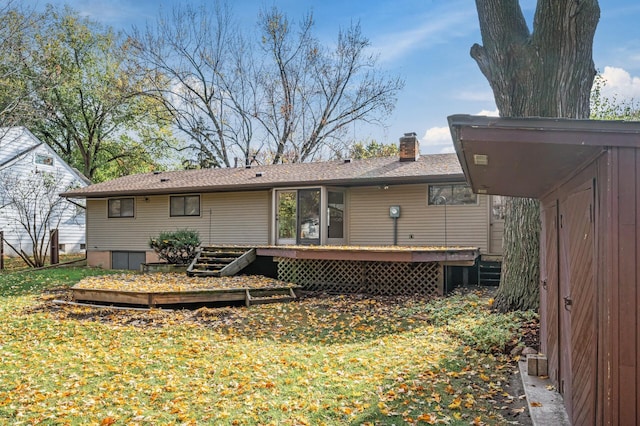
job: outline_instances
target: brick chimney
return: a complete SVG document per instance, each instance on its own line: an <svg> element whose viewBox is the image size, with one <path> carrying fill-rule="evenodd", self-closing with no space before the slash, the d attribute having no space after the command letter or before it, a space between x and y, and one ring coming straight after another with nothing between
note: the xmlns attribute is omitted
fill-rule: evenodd
<svg viewBox="0 0 640 426"><path fill-rule="evenodd" d="M419 142L417 136L415 132L411 132L409 133L405 133L403 137L400 138L399 147L399 156L401 162L416 161L419 157Z"/></svg>

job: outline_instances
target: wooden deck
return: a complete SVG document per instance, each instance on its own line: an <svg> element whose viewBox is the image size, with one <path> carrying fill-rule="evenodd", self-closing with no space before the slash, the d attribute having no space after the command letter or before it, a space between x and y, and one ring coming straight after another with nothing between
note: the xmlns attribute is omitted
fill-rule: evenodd
<svg viewBox="0 0 640 426"><path fill-rule="evenodd" d="M288 302L296 299L295 290L297 286L288 285L288 286L264 288L235 288L205 289L165 292L143 291L129 291L102 289L94 289L71 287L73 302L87 302L100 304L157 307L176 305L186 305L190 304L203 305L217 303L228 303L243 302L247 306L269 303L277 303Z"/></svg>
<svg viewBox="0 0 640 426"><path fill-rule="evenodd" d="M305 290L335 293L359 293L384 296L415 295L431 297L444 295L444 269L448 266L473 266L480 254L478 248L468 247L428 247L394 246L265 246L256 248L257 256L271 256L277 264L277 277L282 281L295 283Z"/></svg>
<svg viewBox="0 0 640 426"><path fill-rule="evenodd" d="M439 262L446 265L471 266L480 255L479 249L475 247L446 247L380 246L260 246L255 249L258 256L272 256L278 258L303 259L358 261L385 262Z"/></svg>
<svg viewBox="0 0 640 426"><path fill-rule="evenodd" d="M74 302L84 302L117 305L159 307L174 305L228 303L242 302L247 306L265 303L287 302L296 299L295 289L341 293L363 293L381 295L419 294L429 296L442 295L444 291L443 266L472 266L479 256L479 249L471 247L424 247L388 246L227 246L228 249L251 251L258 257L271 257L278 266L278 279L287 285L262 288L241 287L235 288L198 288L175 291L160 291L150 290L140 291L136 288L122 290L107 288L91 288L75 286L71 288Z"/></svg>
<svg viewBox="0 0 640 426"><path fill-rule="evenodd" d="M71 288L73 302L120 306L153 307L221 304L242 302L247 306L269 303L288 302L296 298L295 290L299 287L294 284L280 282L271 278L258 276L215 278L207 278L189 277L185 274L168 273L168 274L153 273L151 274L127 274L104 277L94 277L81 281Z"/></svg>

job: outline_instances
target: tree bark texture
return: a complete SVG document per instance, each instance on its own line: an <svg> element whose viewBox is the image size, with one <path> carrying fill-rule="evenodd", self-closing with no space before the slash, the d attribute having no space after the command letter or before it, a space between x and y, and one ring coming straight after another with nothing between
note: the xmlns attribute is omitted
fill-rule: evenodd
<svg viewBox="0 0 640 426"><path fill-rule="evenodd" d="M476 0L483 45L473 44L471 54L492 88L501 117L547 117L588 118L590 92L596 72L592 56L593 39L600 14L598 0L538 0L533 25L534 31L530 32L519 4L518 0ZM539 264L539 205L537 201L522 199L511 199L507 204L505 220L503 273L494 305L499 311L538 308Z"/></svg>

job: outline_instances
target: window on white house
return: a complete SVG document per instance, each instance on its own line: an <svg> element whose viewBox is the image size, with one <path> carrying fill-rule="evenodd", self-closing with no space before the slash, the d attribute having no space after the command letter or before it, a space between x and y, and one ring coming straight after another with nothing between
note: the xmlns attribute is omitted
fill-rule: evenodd
<svg viewBox="0 0 640 426"><path fill-rule="evenodd" d="M111 218L134 217L134 198L119 198L117 199L112 199L108 200L108 217Z"/></svg>
<svg viewBox="0 0 640 426"><path fill-rule="evenodd" d="M459 184L443 184L429 185L428 192L428 205L466 205L477 204L477 195L473 193L472 189L467 183L461 183Z"/></svg>
<svg viewBox="0 0 640 426"><path fill-rule="evenodd" d="M189 195L187 196L170 196L170 217L179 216L200 216L200 195Z"/></svg>
<svg viewBox="0 0 640 426"><path fill-rule="evenodd" d="M37 164L49 166L53 166L54 162L53 156L51 156L46 154L36 153L35 158L35 163Z"/></svg>
<svg viewBox="0 0 640 426"><path fill-rule="evenodd" d="M492 197L492 205L491 212L493 220L504 220L505 205L506 201L506 197L493 195Z"/></svg>

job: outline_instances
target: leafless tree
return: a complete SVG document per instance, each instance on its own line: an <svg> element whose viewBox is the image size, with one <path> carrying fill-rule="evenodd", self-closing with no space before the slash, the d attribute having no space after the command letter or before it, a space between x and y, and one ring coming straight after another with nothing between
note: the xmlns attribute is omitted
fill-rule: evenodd
<svg viewBox="0 0 640 426"><path fill-rule="evenodd" d="M61 177L54 173L38 172L26 175L6 169L0 172L0 216L7 225L7 230L14 235L25 235L26 242L19 238L17 245L5 240L9 247L29 265L33 267L39 267L44 265L49 248L50 238L50 231L58 228L65 215L76 207L57 194L69 188L61 187Z"/></svg>
<svg viewBox="0 0 640 426"><path fill-rule="evenodd" d="M369 41L363 35L359 24L352 24L348 29L339 31L335 47L331 49L320 44L312 34L313 16L308 14L301 22L297 33L293 29L293 24L277 7L261 13L260 22L263 50L266 54L262 83L264 102L258 118L272 142L274 163L281 162L286 151L294 153L288 161L301 162L312 160L322 149L333 146L339 151L345 148L344 135L348 125L357 121L381 124L383 119L395 106L396 96L405 84L399 77L387 77L376 69L377 57L368 53Z"/></svg>
<svg viewBox="0 0 640 426"><path fill-rule="evenodd" d="M145 94L159 100L188 140L184 149L196 152L200 167L230 167L234 153L239 153L246 163L250 156L250 143L252 139L255 86L252 71L253 65L250 47L233 24L230 10L224 5L216 2L213 7L176 6L170 14L160 14L154 26L147 26L143 32L135 28L131 36L133 46L143 72L153 71L155 76Z"/></svg>
<svg viewBox="0 0 640 426"><path fill-rule="evenodd" d="M322 46L312 34L313 19L310 14L301 21L298 31L294 31L287 17L276 8L261 13L258 18L260 49L256 48L252 33L247 33L235 23L230 9L219 2L212 7L177 6L170 14L160 14L154 25L148 25L144 31L135 29L130 36L138 59L140 72L154 75L151 86L144 94L159 99L187 139L184 149L195 153L199 167L230 167L234 156L248 164L256 157L275 163L309 161L332 149L343 151L346 126L356 121L379 122L395 107L396 94L403 86L403 80L385 77L376 68L376 56L367 53L369 44L357 24L339 33L336 46L332 49Z"/></svg>

